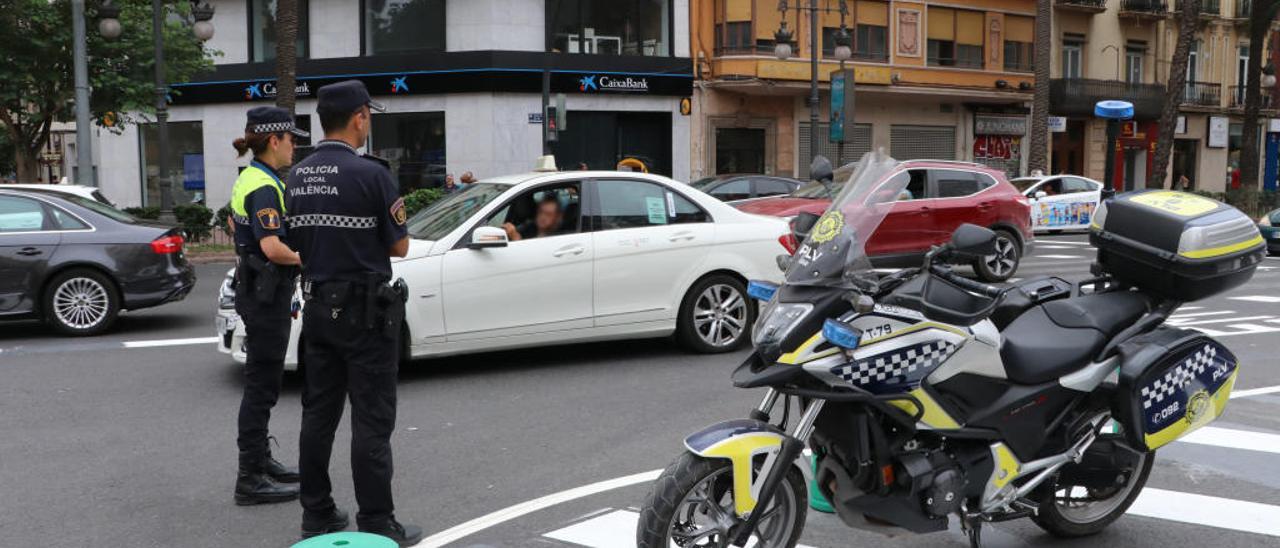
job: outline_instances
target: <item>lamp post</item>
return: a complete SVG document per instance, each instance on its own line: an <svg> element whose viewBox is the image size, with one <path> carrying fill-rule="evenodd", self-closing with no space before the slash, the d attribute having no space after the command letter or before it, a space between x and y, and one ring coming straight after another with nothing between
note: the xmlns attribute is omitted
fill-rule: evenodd
<svg viewBox="0 0 1280 548"><path fill-rule="evenodd" d="M155 103L157 126L157 133L159 182L161 193L161 218L167 221L174 221L173 212L172 182L168 154L168 114L167 109L168 91L165 79L164 42L163 30L166 17L166 13L162 0L152 0L152 26L155 63ZM207 3L196 0L190 0L194 22L192 29L194 36L203 42L212 38L214 30L211 20L214 14L214 8ZM108 0L99 11L99 29L104 38L113 39L120 35L121 27L118 17L119 10Z"/></svg>
<svg viewBox="0 0 1280 548"><path fill-rule="evenodd" d="M808 102L810 109L810 162L817 156L820 134L818 127L819 113L819 73L820 51L818 37L821 31L819 25L819 13L836 12L841 13L841 27L836 39L836 46L833 53L835 58L842 63L852 56L851 41L844 20L848 13L846 1L840 0L838 8L819 7L819 0L808 0L807 7L798 3L792 8L786 0L780 0L778 8L782 15L780 27L775 34L775 56L781 60L787 60L794 53L792 43L793 33L787 28L786 15L789 10L795 10L798 23L801 13L807 11L810 19L809 27L811 76Z"/></svg>
<svg viewBox="0 0 1280 548"><path fill-rule="evenodd" d="M1105 100L1096 102L1094 112L1097 117L1107 120L1106 128L1107 152L1105 159L1105 180L1103 194L1103 200L1108 199L1116 193L1114 182L1116 151L1117 142L1120 132L1120 122L1134 117L1134 108L1131 102L1115 100Z"/></svg>

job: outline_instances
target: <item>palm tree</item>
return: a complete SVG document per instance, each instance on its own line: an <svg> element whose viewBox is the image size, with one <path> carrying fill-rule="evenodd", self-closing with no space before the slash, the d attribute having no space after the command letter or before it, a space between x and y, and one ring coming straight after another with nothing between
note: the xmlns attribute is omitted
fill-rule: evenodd
<svg viewBox="0 0 1280 548"><path fill-rule="evenodd" d="M1037 0L1036 13L1034 54L1035 60L1035 82L1031 124L1030 151L1028 161L1029 169L1048 173L1048 128L1047 123L1050 105L1050 74L1052 38L1052 0Z"/></svg>
<svg viewBox="0 0 1280 548"><path fill-rule="evenodd" d="M1179 108L1185 95L1186 77L1191 47L1198 29L1201 0L1178 0L1178 36L1170 68L1165 98L1158 124L1158 138L1154 157L1152 174L1147 181L1147 188L1163 188L1171 153Z"/></svg>
<svg viewBox="0 0 1280 548"><path fill-rule="evenodd" d="M1278 4L1275 0L1254 0L1251 6L1249 26L1249 57L1245 82L1245 106L1242 133L1240 164L1240 181L1243 188L1257 188L1259 177L1258 173L1260 144L1258 140L1260 111L1262 92L1260 84L1264 41L1272 21L1275 17Z"/></svg>
<svg viewBox="0 0 1280 548"><path fill-rule="evenodd" d="M298 24L297 0L277 0L275 17L276 29L276 67L277 89L276 105L294 113L296 104L296 48Z"/></svg>

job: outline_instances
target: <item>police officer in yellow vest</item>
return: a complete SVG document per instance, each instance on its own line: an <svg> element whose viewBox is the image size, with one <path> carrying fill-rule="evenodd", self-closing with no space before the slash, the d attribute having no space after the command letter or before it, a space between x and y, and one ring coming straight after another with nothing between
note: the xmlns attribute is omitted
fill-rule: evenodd
<svg viewBox="0 0 1280 548"><path fill-rule="evenodd" d="M244 136L232 143L240 156L252 151L253 159L235 181L231 199L236 248L239 260L236 277L236 308L245 328L244 390L238 417L239 470L233 497L238 505L284 502L297 499L298 469L283 465L272 457L269 445L268 424L271 410L278 400L290 331L292 300L301 257L286 244L284 184L276 173L292 164L294 136L307 137L308 133L295 127L291 114L283 108L263 106L250 109Z"/></svg>

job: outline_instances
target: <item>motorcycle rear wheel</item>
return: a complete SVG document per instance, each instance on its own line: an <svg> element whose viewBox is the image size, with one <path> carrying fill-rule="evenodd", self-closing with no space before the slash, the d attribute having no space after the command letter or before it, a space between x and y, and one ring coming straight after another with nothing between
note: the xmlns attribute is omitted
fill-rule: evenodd
<svg viewBox="0 0 1280 548"><path fill-rule="evenodd" d="M1125 513L1140 494L1146 483L1153 466L1155 452L1149 452L1142 455L1142 461L1134 472L1130 475L1126 484L1101 491L1079 486L1054 484L1041 502L1038 514L1032 517L1033 522L1050 534L1062 538L1077 538L1098 534Z"/></svg>
<svg viewBox="0 0 1280 548"><path fill-rule="evenodd" d="M742 521L734 512L731 466L730 460L708 459L686 452L670 465L653 484L643 506L637 529L637 548L717 548L730 546L729 529ZM807 489L802 475L793 466L769 502L760 502L757 511L765 512L756 528L754 548L793 548L801 536L806 520Z"/></svg>

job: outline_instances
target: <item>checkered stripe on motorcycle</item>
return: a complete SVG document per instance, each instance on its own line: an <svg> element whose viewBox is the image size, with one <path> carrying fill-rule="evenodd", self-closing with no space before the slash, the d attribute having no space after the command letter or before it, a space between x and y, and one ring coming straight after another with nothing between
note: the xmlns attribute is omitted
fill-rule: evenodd
<svg viewBox="0 0 1280 548"><path fill-rule="evenodd" d="M914 373L927 371L947 358L958 346L941 339L902 348L833 368L832 373L855 385L869 385L882 383L901 377L904 381Z"/></svg>
<svg viewBox="0 0 1280 548"><path fill-rule="evenodd" d="M1164 376L1141 389L1140 393L1143 399L1143 408L1147 409L1182 391L1214 361L1217 353L1215 346L1207 344L1187 358L1182 363L1166 372Z"/></svg>

